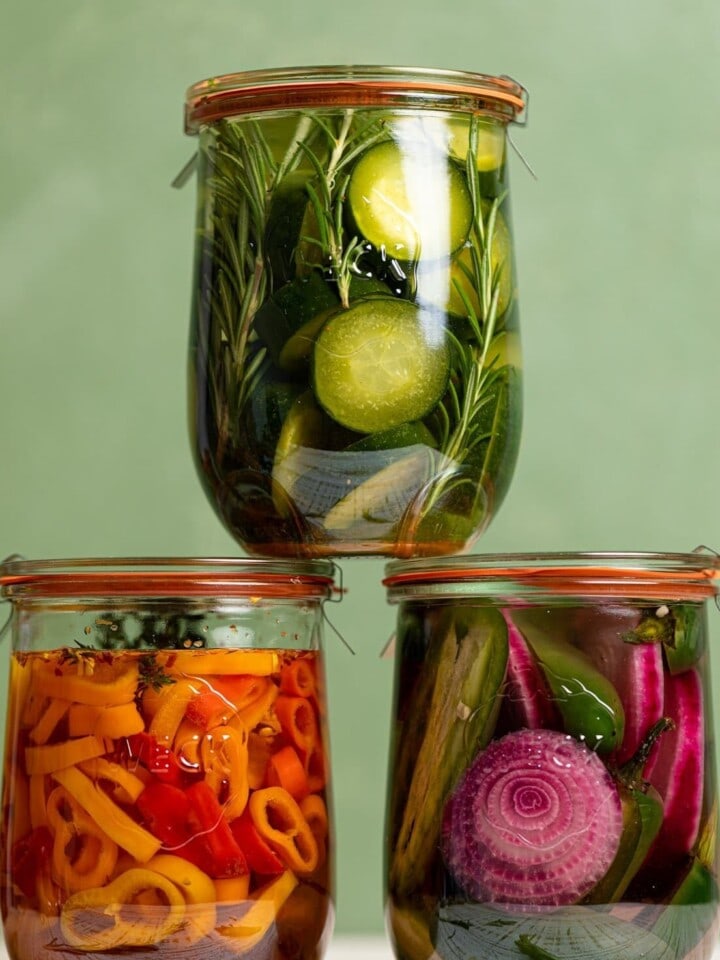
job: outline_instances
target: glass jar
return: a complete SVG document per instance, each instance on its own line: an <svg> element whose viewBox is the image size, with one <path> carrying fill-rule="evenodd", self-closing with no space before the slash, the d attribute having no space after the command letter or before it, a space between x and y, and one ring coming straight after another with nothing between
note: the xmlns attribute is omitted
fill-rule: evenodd
<svg viewBox="0 0 720 960"><path fill-rule="evenodd" d="M707 960L713 953L718 931L717 803L706 605L717 594L718 558L697 554L567 554L507 555L399 562L388 565L389 600L398 604L397 659L387 832L387 917L396 956L402 960L545 957L632 960Z"/></svg>
<svg viewBox="0 0 720 960"><path fill-rule="evenodd" d="M507 78L450 71L367 67L322 67L235 74L198 83L187 92L186 131L200 138L196 163L199 193L190 349L190 432L197 468L207 496L230 533L251 554L300 557L373 554L407 557L461 552L487 526L505 496L516 462L521 424L521 367L506 144L507 125L523 120L525 90Z"/></svg>
<svg viewBox="0 0 720 960"><path fill-rule="evenodd" d="M49 960L60 955L174 956L205 953L216 960L244 955L317 959L330 935L333 921L332 823L329 806L326 700L321 644L323 604L333 588L333 565L326 561L282 562L178 559L7 561L0 569L1 594L11 602L12 647L8 696L2 820L2 915L10 960Z"/></svg>

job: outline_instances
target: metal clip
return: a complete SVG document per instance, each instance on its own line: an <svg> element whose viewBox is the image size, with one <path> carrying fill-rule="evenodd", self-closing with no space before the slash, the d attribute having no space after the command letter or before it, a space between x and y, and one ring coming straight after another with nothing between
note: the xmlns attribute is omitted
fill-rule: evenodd
<svg viewBox="0 0 720 960"><path fill-rule="evenodd" d="M705 545L700 545L691 552L697 554L705 554L713 557L716 559L720 559L720 553ZM715 606L720 610L720 593L715 593Z"/></svg>
<svg viewBox="0 0 720 960"><path fill-rule="evenodd" d="M198 154L196 151L171 182L171 187L177 189L181 189L188 181L197 168L198 158Z"/></svg>
<svg viewBox="0 0 720 960"><path fill-rule="evenodd" d="M0 643L4 640L12 619L13 610L11 606L9 614L5 622L0 629ZM25 559L22 555L15 553L17 554L12 554L4 558L0 564L0 568L11 562Z"/></svg>
<svg viewBox="0 0 720 960"><path fill-rule="evenodd" d="M336 581L332 589L332 594L328 601L330 602L337 603L341 601L343 596L347 592L344 586L342 567L334 561L331 560L333 580Z"/></svg>

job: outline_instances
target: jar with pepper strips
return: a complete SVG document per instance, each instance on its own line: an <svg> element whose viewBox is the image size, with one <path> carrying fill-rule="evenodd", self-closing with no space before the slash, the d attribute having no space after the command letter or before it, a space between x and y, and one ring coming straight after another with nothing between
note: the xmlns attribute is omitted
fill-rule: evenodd
<svg viewBox="0 0 720 960"><path fill-rule="evenodd" d="M149 560L8 561L0 567L0 590L10 602L12 643L3 788L0 903L10 960L78 955L201 953L216 960L263 955L296 960L318 956L331 932L333 916L332 821L329 809L327 720L322 647L322 611L334 588L334 565L324 562Z"/></svg>

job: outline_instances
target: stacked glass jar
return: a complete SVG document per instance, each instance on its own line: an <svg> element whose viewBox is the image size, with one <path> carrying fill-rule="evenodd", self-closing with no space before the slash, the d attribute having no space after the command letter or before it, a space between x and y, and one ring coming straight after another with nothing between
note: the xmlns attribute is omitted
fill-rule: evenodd
<svg viewBox="0 0 720 960"><path fill-rule="evenodd" d="M187 953L308 960L321 954L332 925L332 842L319 613L333 586L332 556L392 556L385 585L399 607L386 857L388 926L398 960L618 957L678 960L710 958L718 919L715 790L705 604L715 593L718 559L702 555L617 555L463 556L499 509L514 470L521 427L521 366L507 158L507 127L524 119L525 91L508 78L435 70L327 67L230 75L195 84L186 97L186 130L200 139L194 163L199 189L190 361L190 421L194 455L203 487L223 523L254 560L4 564L0 583L13 604L13 657L4 789L4 921L12 960L56 954Z"/></svg>

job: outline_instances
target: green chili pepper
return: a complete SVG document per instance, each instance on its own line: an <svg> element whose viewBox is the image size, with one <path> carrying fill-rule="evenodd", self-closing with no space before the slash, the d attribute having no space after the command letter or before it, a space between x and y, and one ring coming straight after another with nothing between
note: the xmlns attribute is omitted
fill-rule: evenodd
<svg viewBox="0 0 720 960"><path fill-rule="evenodd" d="M566 641L549 636L528 623L522 627L522 632L541 668L562 721L565 732L581 740L598 753L608 754L622 743L625 722L624 711L619 695L610 681L598 671L586 655Z"/></svg>
<svg viewBox="0 0 720 960"><path fill-rule="evenodd" d="M663 822L663 804L660 795L642 776L651 750L661 734L675 727L673 721L663 717L650 730L635 754L620 769L616 774L623 812L623 831L616 856L607 872L586 898L587 903L601 904L619 902L645 858Z"/></svg>
<svg viewBox="0 0 720 960"><path fill-rule="evenodd" d="M668 944L670 951L669 956L681 958L687 957L696 946L713 928L717 912L720 895L717 882L711 871L698 859L694 857L685 876L675 891L670 901L653 927L653 932Z"/></svg>
<svg viewBox="0 0 720 960"><path fill-rule="evenodd" d="M625 636L624 641L632 643L653 643L662 642L668 667L672 674L681 673L693 667L698 661L703 653L705 642L705 629L702 606L698 604L679 604L670 608L666 606L646 613L637 627Z"/></svg>

